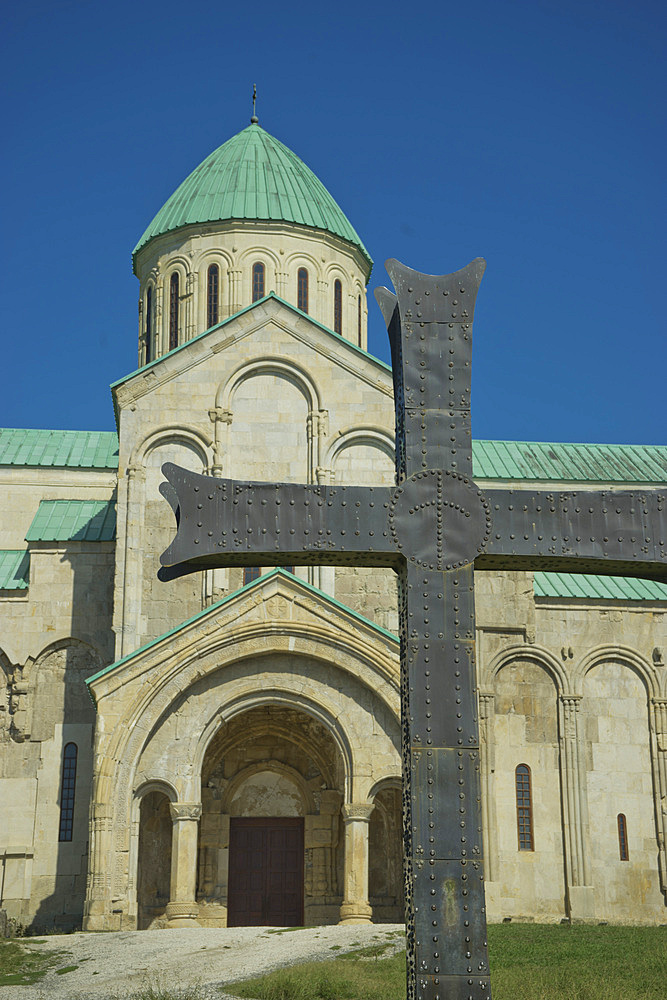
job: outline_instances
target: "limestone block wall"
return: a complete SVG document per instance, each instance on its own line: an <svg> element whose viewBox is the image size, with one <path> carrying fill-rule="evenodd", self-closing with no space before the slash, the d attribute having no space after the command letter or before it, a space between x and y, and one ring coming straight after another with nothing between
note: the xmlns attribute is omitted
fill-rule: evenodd
<svg viewBox="0 0 667 1000"><path fill-rule="evenodd" d="M92 782L92 747L95 712L83 680L113 658L112 614L114 543L48 543L30 543L29 589L0 592L0 801L0 889L2 904L12 919L36 929L80 927L85 895L88 837L88 811ZM112 499L116 474L92 470L4 467L0 471L3 496L3 518L0 527L0 548L26 549L25 536L42 499ZM59 841L63 749L70 742L77 746L76 781L71 841Z"/></svg>
<svg viewBox="0 0 667 1000"><path fill-rule="evenodd" d="M592 920L649 923L664 921L667 883L665 875L665 697L667 682L664 649L667 636L667 603L642 606L629 602L534 599L530 574L476 574L476 579L478 623L478 664L483 805L487 867L487 908L491 919ZM532 846L521 850L518 831L516 768L526 764L531 778ZM618 815L623 814L627 832L627 852L623 857L618 832Z"/></svg>
<svg viewBox="0 0 667 1000"><path fill-rule="evenodd" d="M179 231L154 238L137 255L136 270L140 283L139 318L139 365L145 364L149 289L152 308L151 326L153 330L151 358L160 357L169 349L170 282L172 273L179 274L179 345L208 329L207 304L208 268L215 263L219 269L219 321L231 316L252 303L252 268L255 263L263 263L265 270L265 295L271 290L290 303L298 304L297 277L300 267L308 271L308 314L329 329L334 330L334 282L340 280L342 287L342 337L365 350L367 346L367 310L366 287L371 267L357 248L332 234L293 224L236 220L232 222L184 227Z"/></svg>

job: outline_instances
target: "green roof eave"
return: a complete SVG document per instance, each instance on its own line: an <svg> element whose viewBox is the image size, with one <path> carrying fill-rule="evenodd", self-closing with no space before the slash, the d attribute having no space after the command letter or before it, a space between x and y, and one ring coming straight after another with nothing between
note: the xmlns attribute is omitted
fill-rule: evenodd
<svg viewBox="0 0 667 1000"><path fill-rule="evenodd" d="M25 537L28 542L78 541L95 542L114 541L116 526L115 500L66 500L42 500Z"/></svg>
<svg viewBox="0 0 667 1000"><path fill-rule="evenodd" d="M321 181L289 148L256 124L251 124L212 152L188 175L158 212L140 238L133 252L133 264L136 272L136 257L139 251L157 236L173 232L185 226L225 221L270 221L290 222L332 234L357 247L372 268L372 259L352 225Z"/></svg>
<svg viewBox="0 0 667 1000"><path fill-rule="evenodd" d="M0 550L0 590L27 590L29 585L30 555L28 550Z"/></svg>
<svg viewBox="0 0 667 1000"><path fill-rule="evenodd" d="M0 428L0 466L46 467L113 470L118 468L118 436L112 431L94 431Z"/></svg>
<svg viewBox="0 0 667 1000"><path fill-rule="evenodd" d="M260 306L270 300L274 299L297 315L306 319L318 328L357 354L391 374L391 366L351 342L346 340L326 326L271 291L267 295L247 306L200 334L170 350L156 359L113 382L110 386L112 392L139 374L144 374L158 365L167 358L175 355L209 335L213 331L223 328L241 316Z"/></svg>
<svg viewBox="0 0 667 1000"><path fill-rule="evenodd" d="M533 575L533 589L536 598L596 601L594 600L616 601L667 602L667 584L652 580L600 575L535 571Z"/></svg>
<svg viewBox="0 0 667 1000"><path fill-rule="evenodd" d="M201 619L213 611L221 608L239 596L263 585L272 578L278 575L295 582L301 587L343 611L358 621L396 644L401 643L398 637L309 583L280 568L276 568L227 595L225 597L182 622L177 626L145 644L86 679L85 683L89 685L133 659L172 637L185 628Z"/></svg>

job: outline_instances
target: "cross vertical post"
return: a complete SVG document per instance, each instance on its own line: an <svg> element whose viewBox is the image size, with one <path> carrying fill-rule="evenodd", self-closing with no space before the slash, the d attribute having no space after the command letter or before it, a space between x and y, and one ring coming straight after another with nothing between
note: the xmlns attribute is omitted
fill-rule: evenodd
<svg viewBox="0 0 667 1000"><path fill-rule="evenodd" d="M396 403L397 490L392 501L389 524L397 545L406 557L399 571L404 805L404 860L408 949L408 1000L479 1000L490 997L484 898L479 739L476 707L474 581L473 563L489 535L491 522L488 505L472 480L472 446L470 420L470 385L474 304L486 263L478 259L457 273L438 277L422 274L391 260L385 265L398 296L380 288L376 294L389 330Z"/></svg>

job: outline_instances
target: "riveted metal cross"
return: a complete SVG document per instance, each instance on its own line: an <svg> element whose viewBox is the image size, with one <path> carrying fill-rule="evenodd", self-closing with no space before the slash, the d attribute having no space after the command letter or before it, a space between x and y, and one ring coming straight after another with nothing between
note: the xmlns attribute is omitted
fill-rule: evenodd
<svg viewBox="0 0 667 1000"><path fill-rule="evenodd" d="M408 939L408 1000L480 1000L491 997L487 956L475 663L474 567L618 574L667 580L667 491L548 491L493 489L483 492L473 483L470 402L473 309L486 263L479 258L460 271L444 276L423 275L390 259L386 267L398 295L381 288L376 294L388 327L392 353L396 419L396 486L392 488L248 483L200 476L166 463L161 491L171 504L178 524L177 536L162 557L161 577L169 578L215 566L338 564L390 566L399 574L406 922Z"/></svg>

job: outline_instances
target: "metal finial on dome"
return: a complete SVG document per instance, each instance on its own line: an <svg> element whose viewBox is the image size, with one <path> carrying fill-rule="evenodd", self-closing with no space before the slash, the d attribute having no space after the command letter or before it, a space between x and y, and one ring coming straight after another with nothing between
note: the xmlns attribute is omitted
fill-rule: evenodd
<svg viewBox="0 0 667 1000"><path fill-rule="evenodd" d="M253 84L253 114L251 118L251 124L258 124L258 118L256 115L256 86L257 85Z"/></svg>

